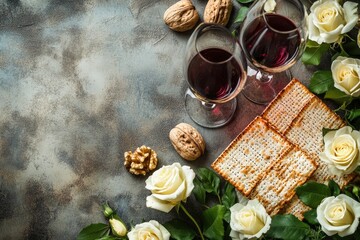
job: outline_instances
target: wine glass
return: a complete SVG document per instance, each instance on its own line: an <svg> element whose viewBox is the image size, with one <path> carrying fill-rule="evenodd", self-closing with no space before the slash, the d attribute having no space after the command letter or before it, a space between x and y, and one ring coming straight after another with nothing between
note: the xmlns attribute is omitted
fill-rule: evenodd
<svg viewBox="0 0 360 240"><path fill-rule="evenodd" d="M202 23L193 32L188 41L186 48L184 66L184 74L189 86L185 95L185 104L186 110L193 121L204 127L213 128L222 126L229 122L235 112L237 105L236 97L243 87L246 79L246 60L242 54L240 45L237 39L232 35L230 31L221 25L210 23Z"/></svg>
<svg viewBox="0 0 360 240"><path fill-rule="evenodd" d="M249 11L241 26L239 34L239 40L248 61L248 77L247 82L242 92L249 100L258 104L266 104L273 100L278 93L290 81L292 77L288 69L295 64L304 51L308 33L306 20L307 14L305 7L300 0L256 0L249 9Z"/></svg>

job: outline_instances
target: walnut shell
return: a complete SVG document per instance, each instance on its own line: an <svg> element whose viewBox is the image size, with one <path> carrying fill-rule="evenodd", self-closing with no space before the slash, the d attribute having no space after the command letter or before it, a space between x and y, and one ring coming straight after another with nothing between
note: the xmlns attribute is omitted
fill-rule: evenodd
<svg viewBox="0 0 360 240"><path fill-rule="evenodd" d="M181 0L168 8L165 12L163 17L165 22L169 27L171 29L175 31L182 32L192 29L195 26L199 19L199 15L194 6L190 0Z"/></svg>
<svg viewBox="0 0 360 240"><path fill-rule="evenodd" d="M204 15L204 22L209 23L215 23L220 24L224 26L228 23L231 13L233 5L231 0L209 0L205 8Z"/></svg>
<svg viewBox="0 0 360 240"><path fill-rule="evenodd" d="M187 160L192 161L198 158L204 153L205 149L205 142L203 138L199 132L195 128L188 124L184 123L181 123L177 125L170 131L169 136L172 144L181 157Z"/></svg>

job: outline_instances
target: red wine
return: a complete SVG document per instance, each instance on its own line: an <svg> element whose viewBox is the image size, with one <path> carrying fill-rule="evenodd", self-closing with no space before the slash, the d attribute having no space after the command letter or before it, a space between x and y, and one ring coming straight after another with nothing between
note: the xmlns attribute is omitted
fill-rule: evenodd
<svg viewBox="0 0 360 240"><path fill-rule="evenodd" d="M225 50L216 48L210 48L201 51L193 57L188 67L188 81L192 90L202 98L210 100L220 100L229 97L237 88L240 82L242 74L242 69L237 61L230 53Z"/></svg>
<svg viewBox="0 0 360 240"><path fill-rule="evenodd" d="M243 46L245 46L246 53L254 62L259 64L268 68L277 68L288 64L298 55L299 47L301 40L300 33L297 29L295 24L289 19L283 16L271 13L268 13L253 20L246 28L242 37Z"/></svg>

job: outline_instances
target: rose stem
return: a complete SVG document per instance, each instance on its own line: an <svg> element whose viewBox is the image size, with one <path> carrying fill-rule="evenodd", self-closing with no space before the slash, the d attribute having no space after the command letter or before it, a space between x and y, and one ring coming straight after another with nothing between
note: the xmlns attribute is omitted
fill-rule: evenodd
<svg viewBox="0 0 360 240"><path fill-rule="evenodd" d="M202 240L204 240L204 237L200 228L197 222L196 221L187 210L183 205L184 204L180 203L180 207L185 213L192 221L195 225L199 233Z"/></svg>

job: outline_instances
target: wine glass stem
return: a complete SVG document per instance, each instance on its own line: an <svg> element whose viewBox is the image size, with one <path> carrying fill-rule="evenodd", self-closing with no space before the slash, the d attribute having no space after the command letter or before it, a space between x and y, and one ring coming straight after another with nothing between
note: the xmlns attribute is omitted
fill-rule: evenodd
<svg viewBox="0 0 360 240"><path fill-rule="evenodd" d="M205 109L210 111L214 109L216 106L216 104L206 102L202 101L202 105Z"/></svg>
<svg viewBox="0 0 360 240"><path fill-rule="evenodd" d="M273 79L273 75L270 74L266 72L259 70L258 71L256 74L256 79L263 83L265 83L269 82Z"/></svg>

